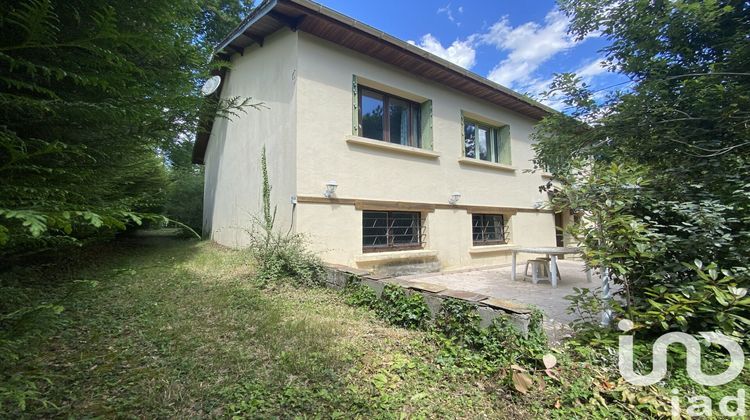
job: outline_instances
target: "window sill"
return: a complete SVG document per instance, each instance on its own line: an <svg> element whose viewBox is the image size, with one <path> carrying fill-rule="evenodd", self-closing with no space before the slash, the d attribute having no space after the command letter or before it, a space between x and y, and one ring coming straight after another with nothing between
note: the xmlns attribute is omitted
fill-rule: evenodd
<svg viewBox="0 0 750 420"><path fill-rule="evenodd" d="M516 168L512 166L508 165L491 162L470 158L461 158L457 161L462 165L467 165L481 167L500 171L511 172L515 172Z"/></svg>
<svg viewBox="0 0 750 420"><path fill-rule="evenodd" d="M379 140L375 140L356 136L346 136L347 143L377 149L390 151L396 153L423 157L431 159L436 159L440 157L440 153L424 149L408 146L394 144Z"/></svg>
<svg viewBox="0 0 750 420"><path fill-rule="evenodd" d="M437 251L420 249L418 250L390 251L368 253L354 258L357 263L393 261L416 259L434 258L437 257Z"/></svg>
<svg viewBox="0 0 750 420"><path fill-rule="evenodd" d="M501 245L474 246L469 248L469 253L474 254L488 253L510 251L519 247L513 244L503 244Z"/></svg>

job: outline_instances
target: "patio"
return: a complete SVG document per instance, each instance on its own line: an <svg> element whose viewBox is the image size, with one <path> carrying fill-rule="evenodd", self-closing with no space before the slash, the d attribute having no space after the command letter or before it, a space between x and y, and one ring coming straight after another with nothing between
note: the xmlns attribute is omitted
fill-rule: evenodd
<svg viewBox="0 0 750 420"><path fill-rule="evenodd" d="M556 289L547 281L533 285L530 278L524 280L525 261L519 260L515 282L511 280L511 265L498 267L400 276L394 279L416 281L443 286L451 289L478 293L505 300L509 300L538 307L545 313L545 327L551 340L556 341L570 333L569 323L576 318L567 312L568 302L564 297L573 293L573 288L597 288L600 284L599 277L594 274L592 282L588 282L582 261L558 260L561 278Z"/></svg>

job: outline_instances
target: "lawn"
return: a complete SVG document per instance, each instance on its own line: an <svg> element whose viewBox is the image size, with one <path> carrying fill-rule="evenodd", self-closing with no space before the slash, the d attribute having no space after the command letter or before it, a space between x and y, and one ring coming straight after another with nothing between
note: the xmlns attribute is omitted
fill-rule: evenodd
<svg viewBox="0 0 750 420"><path fill-rule="evenodd" d="M293 417L493 417L528 417L520 397L484 375L469 372L444 361L428 334L391 327L368 311L347 305L338 291L278 286L259 288L252 280L252 267L245 253L210 244L149 234L104 245L82 253L86 262L77 267L32 267L5 275L3 284L12 284L12 276L23 276L27 293L37 301L63 304L59 327L42 331L39 338L30 342L21 360L7 374L22 373L38 377L39 396L46 402L29 401L23 412L8 401L2 408L4 416L53 417Z"/></svg>

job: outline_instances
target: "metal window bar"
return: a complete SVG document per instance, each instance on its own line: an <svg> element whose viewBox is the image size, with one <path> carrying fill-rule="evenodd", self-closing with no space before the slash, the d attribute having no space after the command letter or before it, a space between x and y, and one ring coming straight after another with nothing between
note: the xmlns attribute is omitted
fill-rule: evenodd
<svg viewBox="0 0 750 420"><path fill-rule="evenodd" d="M504 215L496 215L474 214L472 217L472 233L474 245L480 245L503 244L507 243L508 237L508 231Z"/></svg>
<svg viewBox="0 0 750 420"><path fill-rule="evenodd" d="M398 212L376 211L364 211L363 216L363 249L367 251L377 251L401 249L423 248L425 233L424 224L420 212Z"/></svg>

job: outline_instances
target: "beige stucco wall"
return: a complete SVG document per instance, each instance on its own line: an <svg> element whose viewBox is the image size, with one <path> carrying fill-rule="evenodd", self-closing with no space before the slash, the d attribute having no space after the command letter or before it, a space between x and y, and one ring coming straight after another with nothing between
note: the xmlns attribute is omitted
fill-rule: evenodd
<svg viewBox="0 0 750 420"><path fill-rule="evenodd" d="M409 74L370 58L300 32L298 41L297 126L297 195L320 197L327 181L332 179L338 182L337 198L366 199L446 204L453 191L462 193L460 204L524 208L510 220L513 243L517 245L555 246L554 218L552 214L533 212L534 203L544 198L537 187L545 182L539 174L524 173L531 165L533 153L529 136L533 128L533 120ZM441 155L436 159L395 153L354 144L345 141L352 133L352 75L378 83L377 87L387 86L404 96L431 99L433 106L433 150ZM297 228L310 236L313 245L329 261L354 266L371 264L362 262L361 212L350 205L301 203L297 210ZM488 253L471 252L471 216L466 210L438 209L427 215L427 249L436 252L444 269L475 265L493 265L509 261L510 254L507 249ZM458 164L463 152L460 117L462 110L510 127L513 172Z"/></svg>
<svg viewBox="0 0 750 420"><path fill-rule="evenodd" d="M287 231L292 223L292 206L289 198L296 192L296 128L295 124L297 69L297 33L284 29L266 38L263 48L255 45L247 49L243 55L235 54L231 61L232 66L223 81L222 97L252 97L254 102L262 102L265 106L260 110L251 109L230 121L218 118L214 124L205 158L204 232L217 242L230 246L244 246L247 242L246 229L251 228L253 217L261 214L261 183L260 160L262 146L266 145L270 180L273 187L271 197L273 203L277 205L276 228Z"/></svg>

